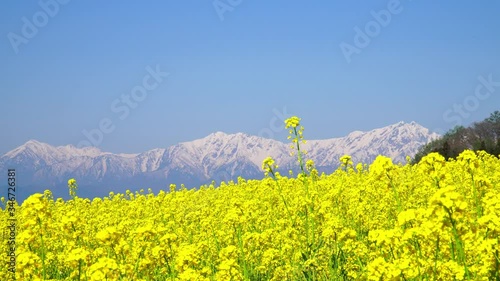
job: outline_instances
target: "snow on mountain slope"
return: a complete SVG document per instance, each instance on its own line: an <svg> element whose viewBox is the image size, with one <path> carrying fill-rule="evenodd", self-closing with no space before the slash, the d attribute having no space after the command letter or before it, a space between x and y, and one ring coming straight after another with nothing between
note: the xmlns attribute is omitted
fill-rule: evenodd
<svg viewBox="0 0 500 281"><path fill-rule="evenodd" d="M272 156L278 161L289 153L285 151L287 146L281 142L274 140L261 138L240 133L234 134L227 134L220 132L216 132L204 138L190 142L181 143L170 148L169 147L170 157L174 160L170 163L182 167L191 167L196 169L200 169L207 178L221 167L232 163L234 169L237 161L243 160L257 169L260 169L262 160L268 156Z"/></svg>
<svg viewBox="0 0 500 281"><path fill-rule="evenodd" d="M204 138L188 142L183 142L165 149L159 148L136 154L116 154L105 152L93 147L79 148L69 145L56 147L32 140L0 157L0 169L14 168L23 172L23 183L28 185L48 187L64 185L68 178L75 177L81 184L96 186L99 190L105 184L118 187L124 184L143 184L160 185L163 189L171 182L189 182L196 186L214 179L218 181L234 179L238 176L258 178L262 176L261 166L263 159L269 156L273 157L278 165L284 169L296 168L296 159L290 156L290 145L276 140L262 138L241 133L231 134L216 132ZM400 122L396 124L366 132L356 131L344 137L322 140L309 140L301 147L308 151L307 158L315 161L316 165L330 171L337 167L341 156L347 154L352 156L354 161L368 163L374 160L377 155L381 154L392 158L394 162L406 162L405 157L414 155L420 146L439 136L414 122L408 123Z"/></svg>
<svg viewBox="0 0 500 281"><path fill-rule="evenodd" d="M352 156L354 162L359 162L368 163L373 161L377 155L384 155L392 158L394 162L406 162L406 156L414 157L414 155L421 146L438 137L438 134L429 132L429 130L414 122L409 123L399 122L399 123L367 132L354 131L347 136L342 138L312 141L307 142L303 147L308 151L308 156L315 161L317 166L326 166L332 163L336 164L341 156L346 154Z"/></svg>

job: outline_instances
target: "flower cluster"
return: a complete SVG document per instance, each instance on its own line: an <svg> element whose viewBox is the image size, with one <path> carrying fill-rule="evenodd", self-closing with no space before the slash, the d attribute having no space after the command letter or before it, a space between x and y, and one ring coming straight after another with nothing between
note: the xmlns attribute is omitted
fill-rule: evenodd
<svg viewBox="0 0 500 281"><path fill-rule="evenodd" d="M72 198L75 198L77 189L78 187L75 179L73 178L69 180L68 181L69 193Z"/></svg>
<svg viewBox="0 0 500 281"><path fill-rule="evenodd" d="M265 176L268 176L270 173L273 177L275 176L275 172L278 168L278 165L276 165L274 160L270 157L267 157L267 158L263 160L262 168L265 174Z"/></svg>

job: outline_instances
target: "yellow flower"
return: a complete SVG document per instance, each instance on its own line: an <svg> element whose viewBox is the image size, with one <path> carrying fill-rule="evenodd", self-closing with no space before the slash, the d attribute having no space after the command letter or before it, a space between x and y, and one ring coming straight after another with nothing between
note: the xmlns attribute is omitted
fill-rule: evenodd
<svg viewBox="0 0 500 281"><path fill-rule="evenodd" d="M274 177L275 173L275 172L278 167L278 165L275 165L275 161L271 158L273 157L268 157L263 160L262 168L264 171L266 177L269 173L272 174Z"/></svg>
<svg viewBox="0 0 500 281"><path fill-rule="evenodd" d="M68 181L69 193L71 197L75 198L76 194L76 191L78 187L75 179L73 178L69 180Z"/></svg>
<svg viewBox="0 0 500 281"><path fill-rule="evenodd" d="M306 168L310 173L314 168L315 164L313 160L310 159L306 161Z"/></svg>
<svg viewBox="0 0 500 281"><path fill-rule="evenodd" d="M68 180L68 186L72 186L76 184L76 180L73 178L72 178Z"/></svg>
<svg viewBox="0 0 500 281"><path fill-rule="evenodd" d="M353 161L351 160L351 156L347 155L345 155L341 157L340 160L342 167L346 167L351 166L353 165Z"/></svg>
<svg viewBox="0 0 500 281"><path fill-rule="evenodd" d="M294 116L285 120L285 128L287 129L291 127L291 128L295 128L300 125L300 122L301 118L296 117L298 116Z"/></svg>

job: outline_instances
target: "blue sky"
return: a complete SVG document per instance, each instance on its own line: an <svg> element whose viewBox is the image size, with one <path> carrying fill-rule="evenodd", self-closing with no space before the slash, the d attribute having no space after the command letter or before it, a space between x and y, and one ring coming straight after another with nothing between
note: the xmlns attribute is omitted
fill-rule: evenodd
<svg viewBox="0 0 500 281"><path fill-rule="evenodd" d="M196 139L217 131L230 133L243 132L286 141L286 131L280 129L282 115L303 117L306 139L320 139L344 136L353 130L369 130L403 121L415 121L432 130L447 130L458 124L466 125L483 119L500 106L500 17L500 1L308 1L240 1L236 0L198 1L73 1L64 0L21 1L0 1L0 140L0 154L4 153L32 139L56 145L93 143L103 150L118 153L134 153ZM341 46L357 51L346 56ZM149 72L158 72L155 79Z"/></svg>

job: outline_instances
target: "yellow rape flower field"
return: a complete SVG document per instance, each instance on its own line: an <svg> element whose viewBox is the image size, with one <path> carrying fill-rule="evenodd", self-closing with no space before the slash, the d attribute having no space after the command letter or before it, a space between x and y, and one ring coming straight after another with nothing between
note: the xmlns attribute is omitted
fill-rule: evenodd
<svg viewBox="0 0 500 281"><path fill-rule="evenodd" d="M286 177L278 174L275 161L271 158L263 159L263 171L267 176L262 180L244 180L201 187L193 191L171 185L168 191L112 194L105 198L86 199L78 198L77 183L73 178L68 182L72 200L53 199L50 192L32 195L15 209L18 226L16 237L16 280L500 280L500 159L482 152L465 151L456 159L445 160L440 154L431 153L418 164L393 164L389 158L380 155L372 164L354 164L348 155L340 159L340 167L330 175L318 174L311 160L307 161L299 145L304 142L300 118L292 117L286 123L300 170L300 174ZM7 269L9 258L3 255L4 262L0 271L0 281L13 277ZM6 233L2 237L1 253L8 253L9 246ZM8 225L9 213L5 210L0 214L3 225Z"/></svg>

